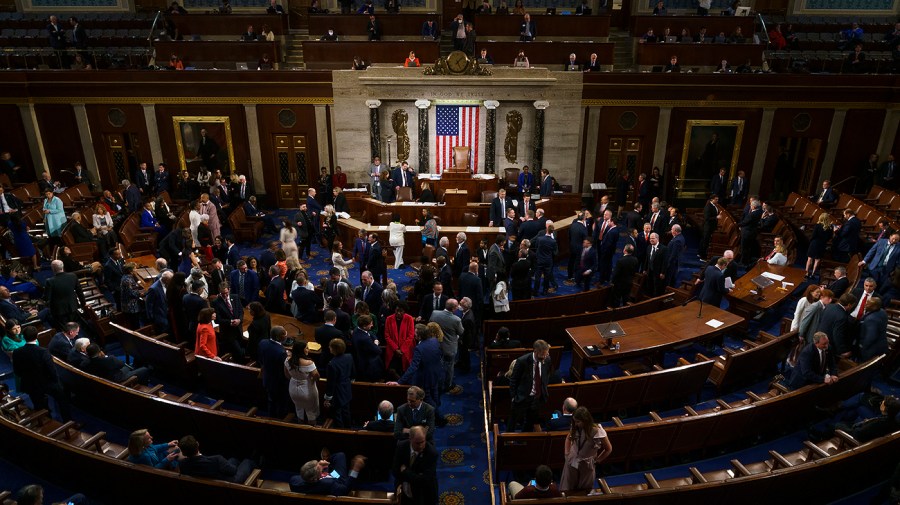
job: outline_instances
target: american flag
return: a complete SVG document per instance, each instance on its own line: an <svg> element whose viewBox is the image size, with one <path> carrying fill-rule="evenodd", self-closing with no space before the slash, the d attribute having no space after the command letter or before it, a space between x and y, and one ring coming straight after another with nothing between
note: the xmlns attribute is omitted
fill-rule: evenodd
<svg viewBox="0 0 900 505"><path fill-rule="evenodd" d="M453 167L453 146L469 146L471 156L469 165L473 172L477 172L477 164L479 144L479 120L480 106L438 105L436 109L436 172L439 173L444 169Z"/></svg>

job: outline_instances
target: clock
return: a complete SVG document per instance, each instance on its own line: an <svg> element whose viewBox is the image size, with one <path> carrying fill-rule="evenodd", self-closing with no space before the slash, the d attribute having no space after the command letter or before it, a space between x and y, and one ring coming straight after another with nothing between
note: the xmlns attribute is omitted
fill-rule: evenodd
<svg viewBox="0 0 900 505"><path fill-rule="evenodd" d="M446 62L447 60L448 69L453 73L461 73L465 72L469 64L469 57L465 52L456 50L450 53L447 57Z"/></svg>

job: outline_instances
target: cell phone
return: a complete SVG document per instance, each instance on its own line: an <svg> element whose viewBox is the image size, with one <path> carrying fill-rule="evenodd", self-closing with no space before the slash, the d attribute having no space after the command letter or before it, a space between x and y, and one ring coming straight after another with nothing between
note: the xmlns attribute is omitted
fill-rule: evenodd
<svg viewBox="0 0 900 505"><path fill-rule="evenodd" d="M380 414L376 410L375 419L376 420L380 419ZM394 414L392 413L388 420L393 421L394 421Z"/></svg>
<svg viewBox="0 0 900 505"><path fill-rule="evenodd" d="M535 480L531 480L529 483L529 485L534 486L536 486L536 482Z"/></svg>
<svg viewBox="0 0 900 505"><path fill-rule="evenodd" d="M557 419L559 418L559 414L555 412L551 414L551 419Z"/></svg>
<svg viewBox="0 0 900 505"><path fill-rule="evenodd" d="M332 470L330 473L331 477L335 478L336 479L340 478L340 474L335 470Z"/></svg>

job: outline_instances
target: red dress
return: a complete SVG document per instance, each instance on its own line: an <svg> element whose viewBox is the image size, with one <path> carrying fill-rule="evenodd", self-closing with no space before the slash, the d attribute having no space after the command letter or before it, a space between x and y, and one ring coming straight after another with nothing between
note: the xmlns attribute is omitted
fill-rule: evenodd
<svg viewBox="0 0 900 505"><path fill-rule="evenodd" d="M402 361L402 368L404 372L409 366L412 358L415 341L415 320L408 314L404 314L401 323L398 325L395 315L391 315L386 318L384 331L386 344L385 365L389 368L395 351L399 349L403 352Z"/></svg>
<svg viewBox="0 0 900 505"><path fill-rule="evenodd" d="M197 328L195 348L195 354L201 356L213 359L218 356L216 336L214 329L211 323L206 324L199 324Z"/></svg>

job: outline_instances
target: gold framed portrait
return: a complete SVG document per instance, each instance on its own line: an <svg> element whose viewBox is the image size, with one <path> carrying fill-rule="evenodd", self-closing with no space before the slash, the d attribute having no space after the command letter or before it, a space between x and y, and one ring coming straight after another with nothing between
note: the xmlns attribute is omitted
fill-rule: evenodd
<svg viewBox="0 0 900 505"><path fill-rule="evenodd" d="M229 116L173 116L173 123L180 166L180 170L187 170L191 173L196 173L201 165L205 165L212 172L219 169L226 173L235 173L235 163L230 120Z"/></svg>
<svg viewBox="0 0 900 505"><path fill-rule="evenodd" d="M730 181L736 175L744 126L744 120L687 120L680 170L679 183L676 188L679 198L707 198L709 182L723 166Z"/></svg>

